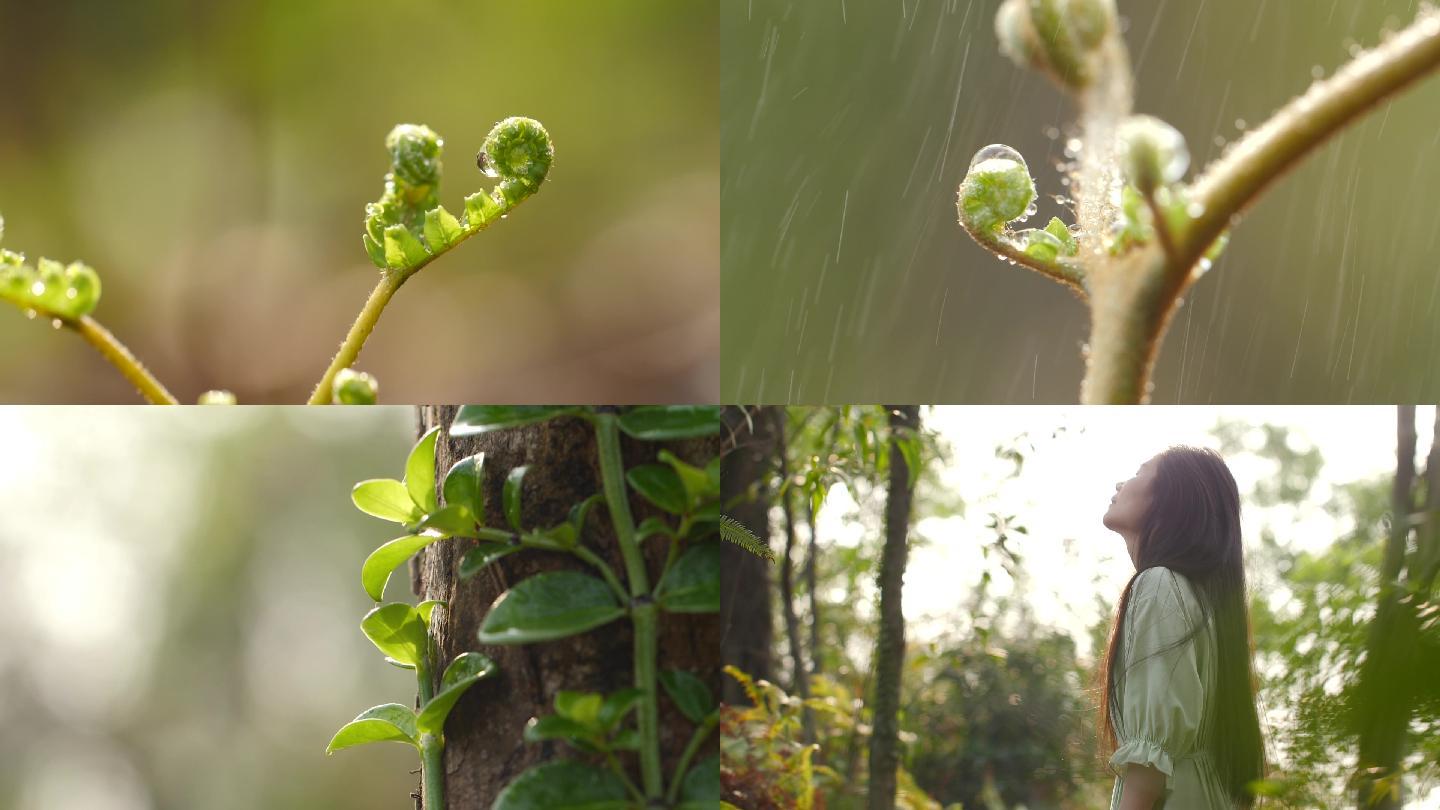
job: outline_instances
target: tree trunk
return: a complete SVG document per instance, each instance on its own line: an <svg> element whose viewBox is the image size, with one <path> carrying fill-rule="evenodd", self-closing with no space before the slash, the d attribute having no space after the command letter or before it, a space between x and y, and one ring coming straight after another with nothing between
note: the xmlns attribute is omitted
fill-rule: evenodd
<svg viewBox="0 0 1440 810"><path fill-rule="evenodd" d="M725 434L732 437L733 445L722 459L721 502L723 512L746 527L764 543L770 545L768 510L770 504L769 483L778 448L777 419L783 417L783 410L772 406L747 409L728 406L721 415ZM722 572L721 659L758 679L773 680L770 655L773 641L769 563L742 548L726 543L721 549ZM744 691L728 677L723 682L724 702L738 706L746 702Z"/></svg>
<svg viewBox="0 0 1440 810"><path fill-rule="evenodd" d="M908 525L912 502L912 479L899 443L912 437L918 425L918 406L890 406L890 436L888 493L885 515L885 541L878 574L880 598L880 620L874 667L876 674L869 766L867 807L871 810L894 810L899 759L898 714L905 641L902 596L903 579L908 553Z"/></svg>
<svg viewBox="0 0 1440 810"><path fill-rule="evenodd" d="M807 669L801 649L800 626L795 604L794 587L794 560L796 537L793 511L793 489L789 481L788 450L782 417L781 423L777 429L779 436L779 451L778 455L781 486L781 502L785 532L785 543L781 566L781 608L786 627L786 634L791 663L791 677L790 692L806 702L810 696ZM808 744L814 740L813 713L807 705L802 712L802 741Z"/></svg>
<svg viewBox="0 0 1440 810"><path fill-rule="evenodd" d="M808 674L813 675L820 671L820 620L819 599L817 593L817 544L816 515L812 505L807 503L807 515L809 534L808 551L804 568L804 574L808 595L810 612Z"/></svg>
<svg viewBox="0 0 1440 810"><path fill-rule="evenodd" d="M562 689L610 693L633 685L632 624L623 620L556 641L514 646L480 645L478 628L495 600L510 587L540 571L587 570L571 555L525 549L488 565L467 582L456 576L461 556L474 544L469 540L449 540L427 547L412 564L413 588L422 599L442 599L448 607L435 613L432 632L441 653L437 674L459 653L477 649L498 663L498 674L473 686L453 709L446 727L445 768L447 807L488 809L501 789L532 765L560 758L587 758L560 742L526 743L521 734L530 718L554 712L555 694ZM437 483L457 460L484 451L485 525L505 528L501 492L507 474L513 467L528 465L522 500L523 527L563 524L573 505L602 490L594 427L579 419L564 418L455 440L442 431L436 446ZM719 688L718 625L713 615L660 613L658 669L683 668L699 676L715 693ZM719 437L666 443L621 441L626 468L652 462L661 447L700 467L718 453ZM662 761L667 782L694 728L662 694L659 702ZM601 503L586 520L583 542L618 572L625 569L609 517ZM453 422L455 407L422 407L421 430ZM666 547L654 539L644 549L652 583L664 562ZM630 505L637 522L661 512L631 492ZM716 743L713 736L697 759L714 754ZM624 762L632 776L639 771L632 756Z"/></svg>
<svg viewBox="0 0 1440 810"><path fill-rule="evenodd" d="M1405 589L1400 580L1414 504L1415 407L1397 406L1397 465L1392 494L1392 526L1385 548L1380 578L1377 610L1369 631L1366 659L1361 667L1355 715L1359 723L1359 774L1356 801L1360 810L1395 810L1403 806L1401 772L1411 700L1416 636L1418 629L1413 600L1400 599Z"/></svg>

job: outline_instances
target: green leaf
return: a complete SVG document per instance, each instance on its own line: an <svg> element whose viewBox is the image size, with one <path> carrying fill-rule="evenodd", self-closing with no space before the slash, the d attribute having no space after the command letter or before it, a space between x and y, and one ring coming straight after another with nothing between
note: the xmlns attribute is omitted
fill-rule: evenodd
<svg viewBox="0 0 1440 810"><path fill-rule="evenodd" d="M393 603L374 608L362 619L361 626L365 634L382 653L404 664L417 665L423 660L428 640L426 626L416 608L404 603Z"/></svg>
<svg viewBox="0 0 1440 810"><path fill-rule="evenodd" d="M480 542L476 547L467 551L461 560L458 573L462 580L467 580L494 561L516 551L520 550L521 546L503 543L487 542Z"/></svg>
<svg viewBox="0 0 1440 810"><path fill-rule="evenodd" d="M751 553L770 562L775 561L774 552L743 524L728 516L720 515L720 531L722 539L744 548Z"/></svg>
<svg viewBox="0 0 1440 810"><path fill-rule="evenodd" d="M576 406L545 406L465 405L460 408L450 428L450 436L460 437L541 422L557 417L582 413L583 409Z"/></svg>
<svg viewBox="0 0 1440 810"><path fill-rule="evenodd" d="M611 771L573 760L559 760L545 763L527 770L508 785L497 798L491 810L627 810L630 806L624 783Z"/></svg>
<svg viewBox="0 0 1440 810"><path fill-rule="evenodd" d="M705 500L719 498L718 480L712 490L711 479L706 470L688 464L667 450L661 450L657 457L673 469L679 478L686 494L688 504L692 507Z"/></svg>
<svg viewBox="0 0 1440 810"><path fill-rule="evenodd" d="M437 541L445 538L435 535L410 535L387 542L371 553L362 566L362 584L367 594L375 601L381 601L385 587L392 572L421 549Z"/></svg>
<svg viewBox="0 0 1440 810"><path fill-rule="evenodd" d="M645 694L644 690L633 688L628 688L617 691L606 697L599 711L598 720L602 727L608 730L613 728L630 711L638 704Z"/></svg>
<svg viewBox="0 0 1440 810"><path fill-rule="evenodd" d="M410 269L430 257L423 244L402 224L388 225L384 230L384 242L386 262L389 269Z"/></svg>
<svg viewBox="0 0 1440 810"><path fill-rule="evenodd" d="M717 434L720 430L720 406L703 405L636 406L623 413L618 419L620 429L634 438L657 441L697 437Z"/></svg>
<svg viewBox="0 0 1440 810"><path fill-rule="evenodd" d="M384 248L381 244L371 237L370 233L364 233L362 237L365 249L372 262L379 268L384 269L387 267L387 262Z"/></svg>
<svg viewBox="0 0 1440 810"><path fill-rule="evenodd" d="M674 536L674 531L664 519L656 516L652 516L643 520L636 528L636 542L641 542L653 535Z"/></svg>
<svg viewBox="0 0 1440 810"><path fill-rule="evenodd" d="M689 613L719 612L720 604L720 559L718 543L708 542L694 546L681 555L666 575L655 595L661 607L670 612Z"/></svg>
<svg viewBox="0 0 1440 810"><path fill-rule="evenodd" d="M466 227L472 231L489 224L501 213L503 209L500 203L488 192L480 191L464 198L466 221Z"/></svg>
<svg viewBox="0 0 1440 810"><path fill-rule="evenodd" d="M427 628L431 622L431 618L435 608L447 605L443 600L427 600L421 602L415 606L416 611L420 618Z"/></svg>
<svg viewBox="0 0 1440 810"><path fill-rule="evenodd" d="M529 467L523 465L514 468L509 472L503 486L502 497L504 511L507 521L513 530L517 532L521 531L523 479Z"/></svg>
<svg viewBox="0 0 1440 810"><path fill-rule="evenodd" d="M567 551L574 548L576 544L576 533L574 527L567 522L545 529L536 529L524 534L522 538L523 544L528 547L560 551Z"/></svg>
<svg viewBox="0 0 1440 810"><path fill-rule="evenodd" d="M427 211L425 215L424 232L426 241L432 252L437 253L443 251L455 243L463 234L463 230L458 220L442 206L438 206Z"/></svg>
<svg viewBox="0 0 1440 810"><path fill-rule="evenodd" d="M440 429L438 426L425 433L412 450L406 462L405 483L410 497L423 513L434 513L438 508L435 481L435 448Z"/></svg>
<svg viewBox="0 0 1440 810"><path fill-rule="evenodd" d="M1057 217L1052 217L1044 229L1062 243L1064 255L1073 256L1078 252L1078 244L1069 228Z"/></svg>
<svg viewBox="0 0 1440 810"><path fill-rule="evenodd" d="M567 521L574 528L575 538L578 542L582 534L587 517L594 505L603 501L603 494L597 493L572 506Z"/></svg>
<svg viewBox="0 0 1440 810"><path fill-rule="evenodd" d="M483 469L484 461L484 453L479 453L462 459L455 463L447 473L443 485L443 494L447 505L463 505L477 518L484 515Z"/></svg>
<svg viewBox="0 0 1440 810"><path fill-rule="evenodd" d="M693 766L683 779L681 787L681 802L676 810L715 810L720 797L720 772L718 756L712 756L704 759Z"/></svg>
<svg viewBox="0 0 1440 810"><path fill-rule="evenodd" d="M704 682L689 672L681 670L667 670L660 673L659 678L665 690L672 700L685 716L693 722L698 724L715 709L714 700L709 689Z"/></svg>
<svg viewBox="0 0 1440 810"><path fill-rule="evenodd" d="M628 728L621 731L610 740L610 747L615 750L626 750L637 751L641 748L642 739L636 729L632 728Z"/></svg>
<svg viewBox="0 0 1440 810"><path fill-rule="evenodd" d="M419 522L417 528L422 531L428 529L433 529L449 537L470 535L473 531L476 524L475 517L467 506L460 504L449 504L437 511L427 515Z"/></svg>
<svg viewBox="0 0 1440 810"><path fill-rule="evenodd" d="M385 520L405 524L413 523L421 518L423 514L412 501L404 484L393 479L373 479L357 483L352 491L352 500L357 508L366 513Z"/></svg>
<svg viewBox="0 0 1440 810"><path fill-rule="evenodd" d="M573 720L559 715L546 715L529 720L523 731L523 737L528 742L538 742L554 739L563 739L568 740L593 738L593 731Z"/></svg>
<svg viewBox="0 0 1440 810"><path fill-rule="evenodd" d="M441 734L445 721L455 704L468 688L477 681L494 673L497 665L487 657L477 652L466 652L456 657L447 668L442 678L441 689L421 711L418 716L417 725L421 733Z"/></svg>
<svg viewBox="0 0 1440 810"><path fill-rule="evenodd" d="M479 631L479 641L489 644L520 644L564 638L605 624L625 614L625 609L616 603L615 597L607 585L599 579L580 573L564 571L543 573L525 580L503 594L496 602L486 617Z"/></svg>
<svg viewBox="0 0 1440 810"><path fill-rule="evenodd" d="M686 511L687 501L684 485L674 470L666 465L658 464L639 465L627 471L626 478L630 485L647 500L663 510L676 514L682 514Z"/></svg>
<svg viewBox="0 0 1440 810"><path fill-rule="evenodd" d="M599 729L598 717L604 700L602 694L567 690L560 690L556 695L554 703L558 714L591 729Z"/></svg>
<svg viewBox="0 0 1440 810"><path fill-rule="evenodd" d="M416 718L414 712L404 705L391 703L373 707L362 713L339 730L332 739L326 749L328 755L345 748L373 742L391 741L407 743L419 749L416 730Z"/></svg>

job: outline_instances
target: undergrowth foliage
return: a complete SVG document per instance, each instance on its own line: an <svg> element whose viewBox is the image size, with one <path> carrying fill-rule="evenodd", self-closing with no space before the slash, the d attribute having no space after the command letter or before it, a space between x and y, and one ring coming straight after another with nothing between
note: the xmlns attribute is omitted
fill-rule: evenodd
<svg viewBox="0 0 1440 810"><path fill-rule="evenodd" d="M719 408L707 406L644 406L629 408L542 406L464 406L448 430L455 438L566 417L585 419L596 431L603 490L573 505L567 520L554 526L531 526L524 517L525 465L503 472L503 527L485 526L485 456L479 453L456 462L436 487L435 446L441 427L427 432L408 456L403 479L376 479L357 483L351 497L360 511L403 526L406 534L377 548L362 564L361 586L379 604L392 573L425 547L448 539L470 543L456 574L464 580L512 553L570 553L594 572L543 572L518 582L499 597L484 618L476 641L486 645L520 645L562 639L628 618L635 632L634 686L609 694L562 690L553 695L555 713L533 718L522 733L526 742L563 741L587 758L549 761L522 773L499 794L492 810L539 810L558 807L713 810L719 797L717 757L697 757L720 721L715 699L701 678L683 669L659 669L658 624L664 615L719 612L719 456L695 467L661 448L652 462L624 470L619 437L659 442L718 434ZM389 703L367 710L336 734L329 751L378 740L409 743L422 753L426 810L444 808L443 728L450 709L467 688L494 671L494 664L477 652L464 652L447 665L437 693L430 680L441 664L429 631L430 617L441 603L381 603L362 622L362 629L393 664L417 670L420 709ZM657 700L660 689L696 728L668 780L661 770ZM585 543L586 518L597 505L609 512L624 562L623 578ZM653 583L641 552L643 542L665 542L669 552ZM628 503L630 489L666 513L634 524ZM640 780L633 779L616 756L634 751L640 762Z"/></svg>
<svg viewBox="0 0 1440 810"><path fill-rule="evenodd" d="M462 242L501 219L539 190L553 163L555 149L547 132L537 120L512 116L495 124L476 155L476 167L485 177L498 180L493 189L477 191L464 198L462 214L455 216L439 202L443 139L424 125L402 124L392 129L384 143L392 161L380 199L366 205L362 243L372 262L381 270L381 278L309 399L309 404L374 404L379 384L372 375L352 368L364 344L392 296L415 273ZM101 283L97 271L81 261L66 263L44 258L30 264L23 253L0 249L0 297L35 319L75 331L116 367L149 403L176 404L176 398L112 335L91 316L100 301ZM198 404L236 404L229 391L210 391L199 395ZM5 221L0 217L0 239Z"/></svg>

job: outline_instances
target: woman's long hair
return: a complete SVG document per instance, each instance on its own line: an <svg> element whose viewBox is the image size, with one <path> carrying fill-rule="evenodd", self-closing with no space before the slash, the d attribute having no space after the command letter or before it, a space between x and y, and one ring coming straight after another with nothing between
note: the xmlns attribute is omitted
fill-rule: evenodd
<svg viewBox="0 0 1440 810"><path fill-rule="evenodd" d="M1216 640L1215 693L1210 696L1204 743L1229 794L1240 807L1252 807L1255 799L1246 786L1263 776L1265 763L1251 662L1251 642L1241 539L1239 491L1232 475L1219 454L1209 449L1174 447L1159 455L1151 492L1151 502L1142 522L1136 555L1136 572L1121 595L1100 676L1103 693L1101 708L1102 741L1112 752L1117 744L1115 726L1121 715L1120 681L1124 678L1123 625L1136 576L1150 568L1163 566L1185 576L1194 587L1205 618L1214 626ZM1206 627L1204 621L1179 643L1188 643Z"/></svg>

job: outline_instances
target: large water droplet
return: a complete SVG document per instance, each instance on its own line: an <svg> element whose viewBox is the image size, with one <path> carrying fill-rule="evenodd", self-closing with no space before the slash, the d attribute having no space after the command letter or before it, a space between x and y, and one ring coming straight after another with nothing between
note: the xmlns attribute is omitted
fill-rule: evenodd
<svg viewBox="0 0 1440 810"><path fill-rule="evenodd" d="M1008 160L1017 163L1028 170L1028 166L1018 151L1004 144L992 144L984 147L976 152L969 165L972 170L977 165L988 160Z"/></svg>

